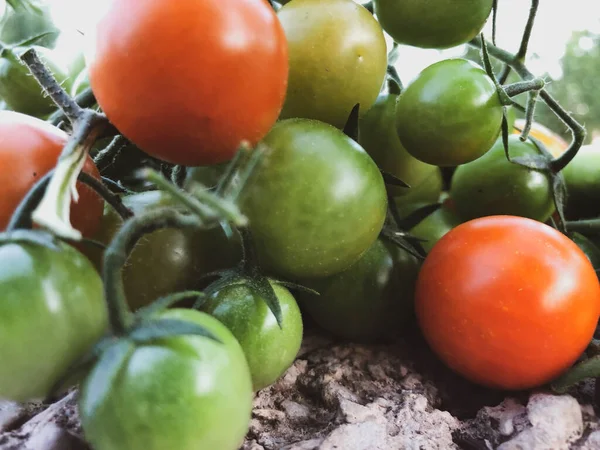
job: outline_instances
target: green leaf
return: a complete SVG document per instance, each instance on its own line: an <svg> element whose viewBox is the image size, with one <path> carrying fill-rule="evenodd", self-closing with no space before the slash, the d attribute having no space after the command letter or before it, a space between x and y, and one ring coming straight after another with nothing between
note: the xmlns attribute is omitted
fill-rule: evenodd
<svg viewBox="0 0 600 450"><path fill-rule="evenodd" d="M281 306L272 286L267 278L259 275L248 281L250 285L263 300L267 303L267 305L275 317L280 328L282 328L282 315Z"/></svg>
<svg viewBox="0 0 600 450"><path fill-rule="evenodd" d="M380 170L381 173L385 183L389 185L409 188L412 187L397 177L389 173L382 170Z"/></svg>
<svg viewBox="0 0 600 450"><path fill-rule="evenodd" d="M139 344L145 344L160 339L178 336L189 335L199 336L208 338L222 344L222 341L210 331L203 326L192 322L176 319L157 319L159 320L147 321L142 323L129 332L129 338Z"/></svg>
<svg viewBox="0 0 600 450"><path fill-rule="evenodd" d="M319 292L305 286L295 283L287 281L279 280L272 280L273 284L279 285L285 287L290 290L294 290L303 292L319 296L320 294Z"/></svg>
<svg viewBox="0 0 600 450"><path fill-rule="evenodd" d="M108 395L121 369L126 361L135 349L134 343L128 339L119 339L104 349L97 363L89 375L86 381L86 398L84 414L89 417L95 414L96 409L100 407Z"/></svg>
<svg viewBox="0 0 600 450"><path fill-rule="evenodd" d="M387 240L396 245L416 258L420 260L424 260L427 255L425 251L420 244L411 242L404 236L400 233L394 230L387 227L384 227L381 233L381 237Z"/></svg>
<svg viewBox="0 0 600 450"><path fill-rule="evenodd" d="M205 293L200 291L191 290L187 291L178 292L165 296L161 297L150 304L138 310L135 315L138 320L140 321L148 319L156 314L165 310L174 304L186 299L197 297L199 301L202 298L206 297Z"/></svg>
<svg viewBox="0 0 600 450"><path fill-rule="evenodd" d="M551 389L558 394L562 394L568 391L569 388L586 379L600 377L600 354L599 356L595 356L585 360L577 364L564 374L553 382L551 384Z"/></svg>
<svg viewBox="0 0 600 450"><path fill-rule="evenodd" d="M359 133L359 114L360 104L357 103L352 109L345 125L343 131L346 135L358 143Z"/></svg>

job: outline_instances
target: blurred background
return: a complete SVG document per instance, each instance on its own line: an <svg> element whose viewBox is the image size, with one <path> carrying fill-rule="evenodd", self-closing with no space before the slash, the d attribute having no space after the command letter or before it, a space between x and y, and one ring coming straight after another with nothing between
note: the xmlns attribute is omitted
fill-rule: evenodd
<svg viewBox="0 0 600 450"><path fill-rule="evenodd" d="M587 142L600 137L600 13L598 0L571 0L567 3L559 1L542 1L531 39L526 64L535 75L544 77L549 84L547 88L567 110L589 129ZM92 26L107 0L48 0L55 22L63 31L57 48L66 56L81 49L84 41L82 34ZM407 84L425 67L439 60L450 57L461 56L480 62L478 51L464 46L443 51L418 49L402 45L396 66L403 82ZM499 4L497 28L497 45L514 53L518 49L523 29L527 19L530 6L529 0L500 0ZM536 120L569 139L569 133L565 127L541 101L537 109ZM483 32L491 39L491 19ZM518 98L523 105L526 98ZM501 65L495 65L496 70L500 71ZM509 81L516 81L514 74Z"/></svg>

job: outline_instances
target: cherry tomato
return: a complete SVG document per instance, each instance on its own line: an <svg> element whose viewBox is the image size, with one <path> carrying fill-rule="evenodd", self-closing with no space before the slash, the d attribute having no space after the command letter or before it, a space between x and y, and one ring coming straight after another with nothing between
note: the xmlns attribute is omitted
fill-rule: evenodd
<svg viewBox="0 0 600 450"><path fill-rule="evenodd" d="M206 273L234 266L241 259L241 251L238 237L228 239L221 228L206 230L181 230L172 228L155 231L142 237L130 254L122 273L126 297L130 306L134 309L147 305L158 298L173 292L196 288L198 278ZM123 204L136 214L152 208L176 205L171 197L161 191L148 191L123 197ZM122 225L122 219L111 207L107 205L100 230L94 239L105 244L109 243ZM84 252L94 263L100 271L102 267L102 251L90 248Z"/></svg>
<svg viewBox="0 0 600 450"><path fill-rule="evenodd" d="M335 336L355 341L369 341L396 333L402 328L413 315L414 303L414 291L419 265L418 260L405 251L379 238L357 262L344 271L327 277L302 280L301 284L319 292L320 296L299 292L298 297L304 310L308 312L318 325Z"/></svg>
<svg viewBox="0 0 600 450"><path fill-rule="evenodd" d="M90 38L91 48L86 58L91 86L99 105L114 125L137 146L152 156L168 162L187 165L204 165L230 160L244 139L254 144L264 137L279 116L286 93L289 61L285 35L274 11L266 0L177 0L111 0Z"/></svg>
<svg viewBox="0 0 600 450"><path fill-rule="evenodd" d="M294 277L325 276L344 270L358 260L377 238L386 216L387 202L385 187L380 171L364 149L338 129L322 122L308 119L289 119L277 123L263 141L271 151L263 157L242 195L241 208L248 218L262 266L283 276Z"/></svg>
<svg viewBox="0 0 600 450"><path fill-rule="evenodd" d="M5 229L13 212L38 179L54 168L61 152L67 141L68 137L63 131L39 119L11 111L0 111L0 179L0 183L3 187L3 193L0 197L0 230ZM77 186L80 196L78 202L71 205L71 222L86 237L91 237L98 228L102 217L103 201L92 189L78 182ZM88 157L82 170L100 180L100 175L92 160Z"/></svg>
<svg viewBox="0 0 600 450"><path fill-rule="evenodd" d="M420 271L416 291L416 312L423 333L432 348L447 365L470 380L489 387L514 390L532 388L550 381L568 369L582 353L593 336L600 313L600 286L593 267L583 252L566 236L549 226L527 218L512 216L489 216L461 224L443 237L431 250Z"/></svg>
<svg viewBox="0 0 600 450"><path fill-rule="evenodd" d="M239 448L249 426L253 395L250 373L241 347L229 330L217 320L206 314L194 310L172 309L161 314L161 318L181 320L201 325L220 339L220 343L203 336L187 335L159 339L149 344L137 345L127 358L100 405L94 405L98 396L90 389L89 378L80 386L79 411L85 437L96 450L163 450L167 449L188 450L206 449L215 450L235 450Z"/></svg>
<svg viewBox="0 0 600 450"><path fill-rule="evenodd" d="M52 246L46 246L34 243L5 241L0 243L0 338L0 398L19 402L45 398L53 387L66 373L70 366L83 356L104 333L108 323L101 279L87 259L72 247L59 241Z"/></svg>
<svg viewBox="0 0 600 450"><path fill-rule="evenodd" d="M419 184L408 189L405 194L394 197L394 202L401 213L406 208L410 209L413 205L418 203L429 204L436 203L439 199L442 193L443 183L443 179L441 171L439 168L435 168L435 170L424 180Z"/></svg>
<svg viewBox="0 0 600 450"><path fill-rule="evenodd" d="M430 252L434 245L446 234L462 222L451 202L444 202L440 208L433 212L408 231L412 236L426 240L420 243L426 252ZM415 205L415 209L427 205L424 203Z"/></svg>
<svg viewBox="0 0 600 450"><path fill-rule="evenodd" d="M498 137L502 121L503 110L494 83L482 68L468 60L456 58L439 61L424 69L402 93L398 100L396 111L396 128L401 142L410 154L421 161L438 166L454 166L475 160L487 152Z"/></svg>
<svg viewBox="0 0 600 450"><path fill-rule="evenodd" d="M599 182L600 164L600 145L595 144L581 147L575 157L565 168L562 172L564 176L568 196L567 199L565 212L569 218L575 219L584 218L591 218L600 216L600 186Z"/></svg>
<svg viewBox="0 0 600 450"><path fill-rule="evenodd" d="M560 156L568 148L569 144L560 136L546 127L536 122L533 122L529 134L528 135L542 142L550 153L555 157ZM525 119L516 119L514 122L515 129L512 130L513 134L518 134L520 135L525 125Z"/></svg>
<svg viewBox="0 0 600 450"><path fill-rule="evenodd" d="M492 10L493 0L435 0L431 1L413 0L374 0L374 10L384 30L398 43L417 47L442 49L456 46L467 42L475 37L480 33Z"/></svg>
<svg viewBox="0 0 600 450"><path fill-rule="evenodd" d="M452 178L450 194L454 201L458 214L465 220L492 215L511 215L527 217L544 222L554 213L555 207L552 191L552 183L548 174L518 165L507 160L501 137L488 152L480 158L457 168ZM510 135L508 147L511 158L542 154L531 140L522 142L518 135Z"/></svg>
<svg viewBox="0 0 600 450"><path fill-rule="evenodd" d="M395 124L395 109L398 95L392 94L382 94L359 122L359 143L369 154L381 169L397 177L408 184L411 188L388 186L388 191L393 195L411 195L412 189L416 188L435 172L440 170L435 166L427 164L411 156L402 145L397 134Z"/></svg>
<svg viewBox="0 0 600 450"><path fill-rule="evenodd" d="M366 112L375 101L384 81L387 65L387 49L383 32L379 24L365 8L352 0L331 0L324 2L317 0L293 0L279 10L278 16L285 31L289 47L290 73L286 99L280 118L306 118L320 120L342 129L353 107L359 102L361 112Z"/></svg>
<svg viewBox="0 0 600 450"><path fill-rule="evenodd" d="M45 116L58 109L53 100L45 94L40 86L30 73L28 68L20 62L19 57L28 48L16 48L13 53L6 49L0 58L0 96L12 110L37 117ZM60 84L69 92L73 80L69 77L68 68L59 61L54 50L39 46L33 46L33 48Z"/></svg>
<svg viewBox="0 0 600 450"><path fill-rule="evenodd" d="M257 391L272 384L291 366L297 355L302 341L303 325L300 310L292 294L284 287L273 282L271 284L282 309L282 327L280 328L273 314L262 297L252 285L251 281L247 283L229 285L212 294L202 306L202 310L212 315L226 325L240 343L247 359L252 377L254 390Z"/></svg>

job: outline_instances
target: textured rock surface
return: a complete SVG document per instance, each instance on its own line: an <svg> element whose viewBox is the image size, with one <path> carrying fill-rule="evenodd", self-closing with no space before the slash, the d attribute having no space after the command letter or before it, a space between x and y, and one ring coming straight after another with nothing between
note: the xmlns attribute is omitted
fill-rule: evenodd
<svg viewBox="0 0 600 450"><path fill-rule="evenodd" d="M600 450L600 423L592 406L593 384L587 383L568 395L553 395L544 391L505 394L476 387L450 372L433 357L418 336L393 344L362 345L333 342L321 336L309 334L295 363L277 383L257 394L250 430L241 449L246 450L430 450L443 449L554 450L569 449ZM33 404L24 406L0 402L0 450L89 450L82 438L76 413L75 392L52 405Z"/></svg>

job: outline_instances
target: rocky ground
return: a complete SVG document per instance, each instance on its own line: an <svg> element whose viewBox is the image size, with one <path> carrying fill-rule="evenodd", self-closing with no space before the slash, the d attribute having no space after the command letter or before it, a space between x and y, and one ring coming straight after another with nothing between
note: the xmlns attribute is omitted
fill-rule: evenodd
<svg viewBox="0 0 600 450"><path fill-rule="evenodd" d="M568 395L553 395L546 391L507 394L479 388L454 375L435 359L417 333L395 344L361 345L336 342L309 330L296 362L276 384L260 392L256 398L251 426L242 450L383 450L476 449L525 450L600 449L600 421L592 405L593 383L583 384ZM24 406L6 403L0 405L0 450L90 450L82 439L75 406L76 392L71 393L52 405L31 404Z"/></svg>

